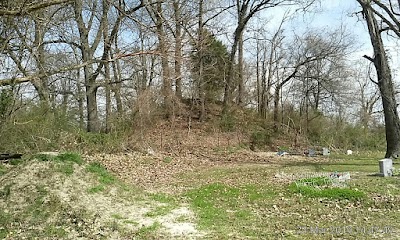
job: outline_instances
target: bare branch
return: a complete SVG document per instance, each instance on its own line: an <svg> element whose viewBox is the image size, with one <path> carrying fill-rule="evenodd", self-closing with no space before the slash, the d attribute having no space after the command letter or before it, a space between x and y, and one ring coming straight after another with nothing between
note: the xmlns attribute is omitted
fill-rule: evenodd
<svg viewBox="0 0 400 240"><path fill-rule="evenodd" d="M12 10L0 9L0 16L21 16L26 14L32 12L36 11L40 9L55 5L63 4L73 2L72 0L48 0L50 1L46 1L34 4L29 5L24 8L16 10Z"/></svg>

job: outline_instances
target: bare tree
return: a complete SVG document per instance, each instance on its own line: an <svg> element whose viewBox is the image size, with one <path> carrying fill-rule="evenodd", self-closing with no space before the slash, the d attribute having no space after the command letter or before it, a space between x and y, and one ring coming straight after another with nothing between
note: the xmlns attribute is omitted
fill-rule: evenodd
<svg viewBox="0 0 400 240"><path fill-rule="evenodd" d="M161 1L151 2L145 6L155 24L158 41L158 50L160 54L161 59L162 75L162 92L164 99L164 104L166 117L169 118L173 117L173 100L172 84L170 67L169 62L168 45L166 29L166 20L164 14L163 2Z"/></svg>
<svg viewBox="0 0 400 240"><path fill-rule="evenodd" d="M376 0L357 0L361 7L363 16L367 24L371 42L374 52L374 57L367 56L363 56L374 64L377 74L378 81L377 82L380 91L383 107L385 120L386 136L387 148L385 156L387 158L398 158L400 154L400 122L397 108L397 104L395 96L392 77L387 55L385 49L381 34L386 30L390 30L398 36L400 36L398 16L398 9L394 9L392 1L389 1L389 5L386 5L380 1ZM378 18L386 24L382 26L378 22ZM378 9L373 7L378 6Z"/></svg>
<svg viewBox="0 0 400 240"><path fill-rule="evenodd" d="M274 128L277 132L279 125L279 106L281 94L281 89L290 81L294 79L302 79L307 81L311 78L318 78L318 76L309 76L309 67L316 63L323 61L334 62L344 57L351 43L344 32L340 29L324 35L324 32L316 33L311 31L306 33L304 37L297 36L290 46L287 50L288 52L286 60L282 62L284 71L281 78L276 78L274 85L275 86L274 99L274 109L273 113L274 119ZM321 92L321 81L317 81L316 90L315 106L318 107L319 103L318 99L320 92L318 94L318 86ZM309 86L307 86L307 93L309 90Z"/></svg>
<svg viewBox="0 0 400 240"><path fill-rule="evenodd" d="M311 0L300 1L284 0L236 0L235 4L237 11L237 24L233 36L233 42L230 53L230 62L229 69L226 81L224 96L224 107L223 111L227 113L229 109L233 98L233 92L235 88L235 59L239 46L243 51L243 34L250 20L258 13L266 9L276 7L280 5L289 5L301 3L304 3L308 6L315 1ZM238 82L241 87L239 93L239 97L238 102L242 102L244 100L240 98L242 98L244 89L243 76L243 68L241 59L239 59L238 75L239 77Z"/></svg>

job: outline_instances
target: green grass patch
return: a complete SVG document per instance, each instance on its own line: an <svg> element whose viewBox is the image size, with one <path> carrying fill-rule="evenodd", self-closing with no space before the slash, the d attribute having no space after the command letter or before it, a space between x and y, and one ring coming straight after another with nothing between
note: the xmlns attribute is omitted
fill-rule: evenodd
<svg viewBox="0 0 400 240"><path fill-rule="evenodd" d="M243 228L243 226L251 226L257 219L252 210L252 208L257 206L257 204L261 204L265 201L271 200L276 194L270 190L264 190L261 186L251 185L247 185L235 187L230 186L220 183L211 183L203 186L197 189L192 190L187 193L187 197L191 200L191 204L197 213L198 218L198 222L201 228L214 230L218 236L223 236L228 233L233 232ZM247 232L241 232L247 237L251 236L255 233L252 231Z"/></svg>
<svg viewBox="0 0 400 240"><path fill-rule="evenodd" d="M151 199L161 203L167 203L165 204L175 203L175 198L172 196L162 193L156 193L154 194L150 194L150 197Z"/></svg>
<svg viewBox="0 0 400 240"><path fill-rule="evenodd" d="M78 153L69 152L63 153L62 153L58 155L46 154L38 154L33 157L37 159L40 161L51 161L55 163L56 163L56 171L63 173L67 175L72 175L74 172L74 164L82 165L84 161Z"/></svg>
<svg viewBox="0 0 400 240"><path fill-rule="evenodd" d="M53 161L68 162L72 162L80 165L84 162L82 158L78 153L70 152L67 152L56 155L50 154L40 154L34 155L34 158L40 161Z"/></svg>
<svg viewBox="0 0 400 240"><path fill-rule="evenodd" d="M166 205L164 206L159 206L157 207L153 210L146 213L145 216L149 217L153 217L166 215L172 211L174 208L175 210L175 205Z"/></svg>
<svg viewBox="0 0 400 240"><path fill-rule="evenodd" d="M161 203L161 205L156 207L156 208L146 214L146 216L151 217L160 216L165 215L169 213L174 209L176 208L178 204L177 205L176 199L172 196L162 193L157 193L153 194L150 194L150 199L151 199L160 203Z"/></svg>
<svg viewBox="0 0 400 240"><path fill-rule="evenodd" d="M109 173L107 169L103 167L100 163L96 162L92 162L94 163L91 163L86 167L87 171L92 173L98 176L98 179L100 183L105 184L107 185L112 184L116 181L116 178L110 173Z"/></svg>
<svg viewBox="0 0 400 240"><path fill-rule="evenodd" d="M72 152L65 152L67 153L63 153L57 156L56 159L57 160L64 162L71 162L75 163L79 165L82 165L84 161L80 155L80 154Z"/></svg>
<svg viewBox="0 0 400 240"><path fill-rule="evenodd" d="M356 200L360 200L365 197L365 193L361 191L352 189L346 188L333 187L332 183L332 179L325 177L315 177L311 178L301 179L289 185L289 189L293 192L302 194L304 196L314 198L320 198L339 199Z"/></svg>
<svg viewBox="0 0 400 240"><path fill-rule="evenodd" d="M173 158L168 156L166 157L164 157L163 162L166 163L171 163L173 160Z"/></svg>
<svg viewBox="0 0 400 240"><path fill-rule="evenodd" d="M59 238L63 238L67 237L68 233L64 230L62 226L57 226L49 225L44 229L44 233L46 236L50 236Z"/></svg>
<svg viewBox="0 0 400 240"><path fill-rule="evenodd" d="M9 228L11 223L12 223L12 216L8 213L4 212L4 210L2 209L0 209L0 239L2 239L6 237L9 232Z"/></svg>
<svg viewBox="0 0 400 240"><path fill-rule="evenodd" d="M159 237L157 233L157 230L160 229L161 225L159 222L154 222L152 225L145 227L140 228L134 235L138 238L141 239L158 239Z"/></svg>
<svg viewBox="0 0 400 240"><path fill-rule="evenodd" d="M119 214L113 214L112 217L119 220L124 219L126 219L124 217Z"/></svg>
<svg viewBox="0 0 400 240"><path fill-rule="evenodd" d="M0 165L0 176L1 176L5 174L6 174L7 170L4 166Z"/></svg>
<svg viewBox="0 0 400 240"><path fill-rule="evenodd" d="M11 188L13 184L8 184L4 186L0 191L0 198L5 199L6 199L10 196L11 192Z"/></svg>
<svg viewBox="0 0 400 240"><path fill-rule="evenodd" d="M88 193L92 194L96 193L103 192L105 189L104 185L99 185L95 186L91 188L88 189Z"/></svg>

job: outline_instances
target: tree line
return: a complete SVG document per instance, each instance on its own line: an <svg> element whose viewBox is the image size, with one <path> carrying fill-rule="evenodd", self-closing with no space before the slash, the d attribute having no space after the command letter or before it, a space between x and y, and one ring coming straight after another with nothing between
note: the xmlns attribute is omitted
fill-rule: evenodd
<svg viewBox="0 0 400 240"><path fill-rule="evenodd" d="M345 119L345 111L356 112L355 116L350 116L366 128L380 121L374 119L381 99L384 112L388 147L386 157L398 156L400 132L395 94L389 64L381 34L387 33L399 37L398 2L373 0L357 0L361 10L359 17L365 21L368 27L375 56L364 56L375 66L376 74L372 70L367 60L357 65L349 60L349 54L357 48L350 32L343 27L292 31L288 30L288 25L296 15L308 13L324 1L313 0L239 0L235 1L173 0L53 0L28 2L16 0L0 2L0 44L2 72L0 81L1 93L0 112L2 121L12 117L12 112L18 109L18 101L33 101L45 109L59 108L66 113L74 111L80 126L90 132L111 131L111 120L132 110L132 104L138 104L144 95L153 94L152 101L160 106L166 118L171 119L179 115L179 105L187 101L197 112L196 117L200 121L206 120L209 104L219 103L223 106L221 114L228 115L237 107L254 108L262 118L271 119L275 132L284 126L290 126L290 113L294 109L299 113L302 122L301 127L291 126L300 132L307 131L314 119L322 115L330 115ZM280 11L286 11L280 18L278 24L272 24L265 16L273 16Z"/></svg>

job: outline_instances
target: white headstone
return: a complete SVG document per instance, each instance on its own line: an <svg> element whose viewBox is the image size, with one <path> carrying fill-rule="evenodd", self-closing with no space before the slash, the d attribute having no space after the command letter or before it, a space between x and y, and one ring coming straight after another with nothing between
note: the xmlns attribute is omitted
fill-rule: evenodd
<svg viewBox="0 0 400 240"><path fill-rule="evenodd" d="M353 151L351 150L347 150L347 155L352 155L353 153Z"/></svg>
<svg viewBox="0 0 400 240"><path fill-rule="evenodd" d="M381 175L385 177L394 175L393 174L393 166L392 159L388 158L380 160L379 161L379 166Z"/></svg>
<svg viewBox="0 0 400 240"><path fill-rule="evenodd" d="M330 154L330 150L327 148L323 148L323 156L329 156Z"/></svg>

